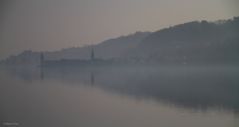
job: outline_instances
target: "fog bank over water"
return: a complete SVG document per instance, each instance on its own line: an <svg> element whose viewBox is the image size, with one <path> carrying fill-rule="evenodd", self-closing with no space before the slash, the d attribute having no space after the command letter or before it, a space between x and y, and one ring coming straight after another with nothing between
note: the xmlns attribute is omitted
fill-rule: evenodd
<svg viewBox="0 0 239 127"><path fill-rule="evenodd" d="M239 72L239 68L229 67L182 67L170 66L146 67L140 66L138 67L126 66L122 67L84 68L47 68L43 69L37 68L19 68L5 69L0 71L0 96L1 105L0 114L0 122L5 121L17 122L20 126L29 127L35 126L38 127L49 127L56 126L60 127L71 126L76 127L80 126L89 127L110 127L114 126L135 127L142 127L149 126L156 127L160 126L181 127L187 126L200 127L237 127L239 115L239 106L238 99L239 81L238 76Z"/></svg>
<svg viewBox="0 0 239 127"><path fill-rule="evenodd" d="M0 0L0 127L82 127L239 127L239 35L239 0Z"/></svg>

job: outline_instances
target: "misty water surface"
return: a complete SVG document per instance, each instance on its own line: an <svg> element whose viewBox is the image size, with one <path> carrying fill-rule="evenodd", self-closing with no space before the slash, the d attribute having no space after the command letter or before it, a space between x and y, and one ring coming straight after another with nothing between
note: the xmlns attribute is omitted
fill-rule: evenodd
<svg viewBox="0 0 239 127"><path fill-rule="evenodd" d="M239 69L235 67L135 67L121 67L81 68L21 68L1 69L0 82L0 100L1 104L0 111L0 116L1 124L5 127L4 123L17 123L16 126L25 127L99 127L196 127L235 127L239 126L239 119L238 115L239 107Z"/></svg>

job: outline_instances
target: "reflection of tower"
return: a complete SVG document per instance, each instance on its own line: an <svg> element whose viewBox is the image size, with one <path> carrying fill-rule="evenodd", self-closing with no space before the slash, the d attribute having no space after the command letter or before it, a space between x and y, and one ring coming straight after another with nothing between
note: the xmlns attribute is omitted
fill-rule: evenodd
<svg viewBox="0 0 239 127"><path fill-rule="evenodd" d="M95 58L94 49L92 47L91 54L91 59L92 61L96 59Z"/></svg>
<svg viewBox="0 0 239 127"><path fill-rule="evenodd" d="M44 72L43 67L40 67L40 79L43 80L44 80Z"/></svg>
<svg viewBox="0 0 239 127"><path fill-rule="evenodd" d="M90 81L91 85L94 85L95 79L94 73L92 72L91 71L90 77L91 83Z"/></svg>

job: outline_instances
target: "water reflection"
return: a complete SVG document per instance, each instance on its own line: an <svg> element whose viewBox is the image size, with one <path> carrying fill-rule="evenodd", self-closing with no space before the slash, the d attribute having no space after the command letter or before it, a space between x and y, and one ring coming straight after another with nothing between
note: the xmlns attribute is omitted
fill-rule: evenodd
<svg viewBox="0 0 239 127"><path fill-rule="evenodd" d="M87 85L100 88L109 92L115 93L132 97L136 99L147 99L165 103L179 107L202 111L206 111L209 109L223 110L230 111L237 114L239 111L239 69L231 67L119 67L115 68L105 67L100 68L34 68L8 69L8 74L29 82L44 80L59 80L66 84L72 84Z"/></svg>

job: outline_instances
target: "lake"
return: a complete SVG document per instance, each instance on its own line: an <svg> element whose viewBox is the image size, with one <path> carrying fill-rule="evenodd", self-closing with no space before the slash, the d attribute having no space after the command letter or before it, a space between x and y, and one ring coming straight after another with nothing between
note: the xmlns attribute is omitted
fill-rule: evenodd
<svg viewBox="0 0 239 127"><path fill-rule="evenodd" d="M17 68L1 69L0 76L0 118L1 126L38 127L239 127L239 68L235 67L222 67L218 66L210 67L163 67L115 67L87 68Z"/></svg>

